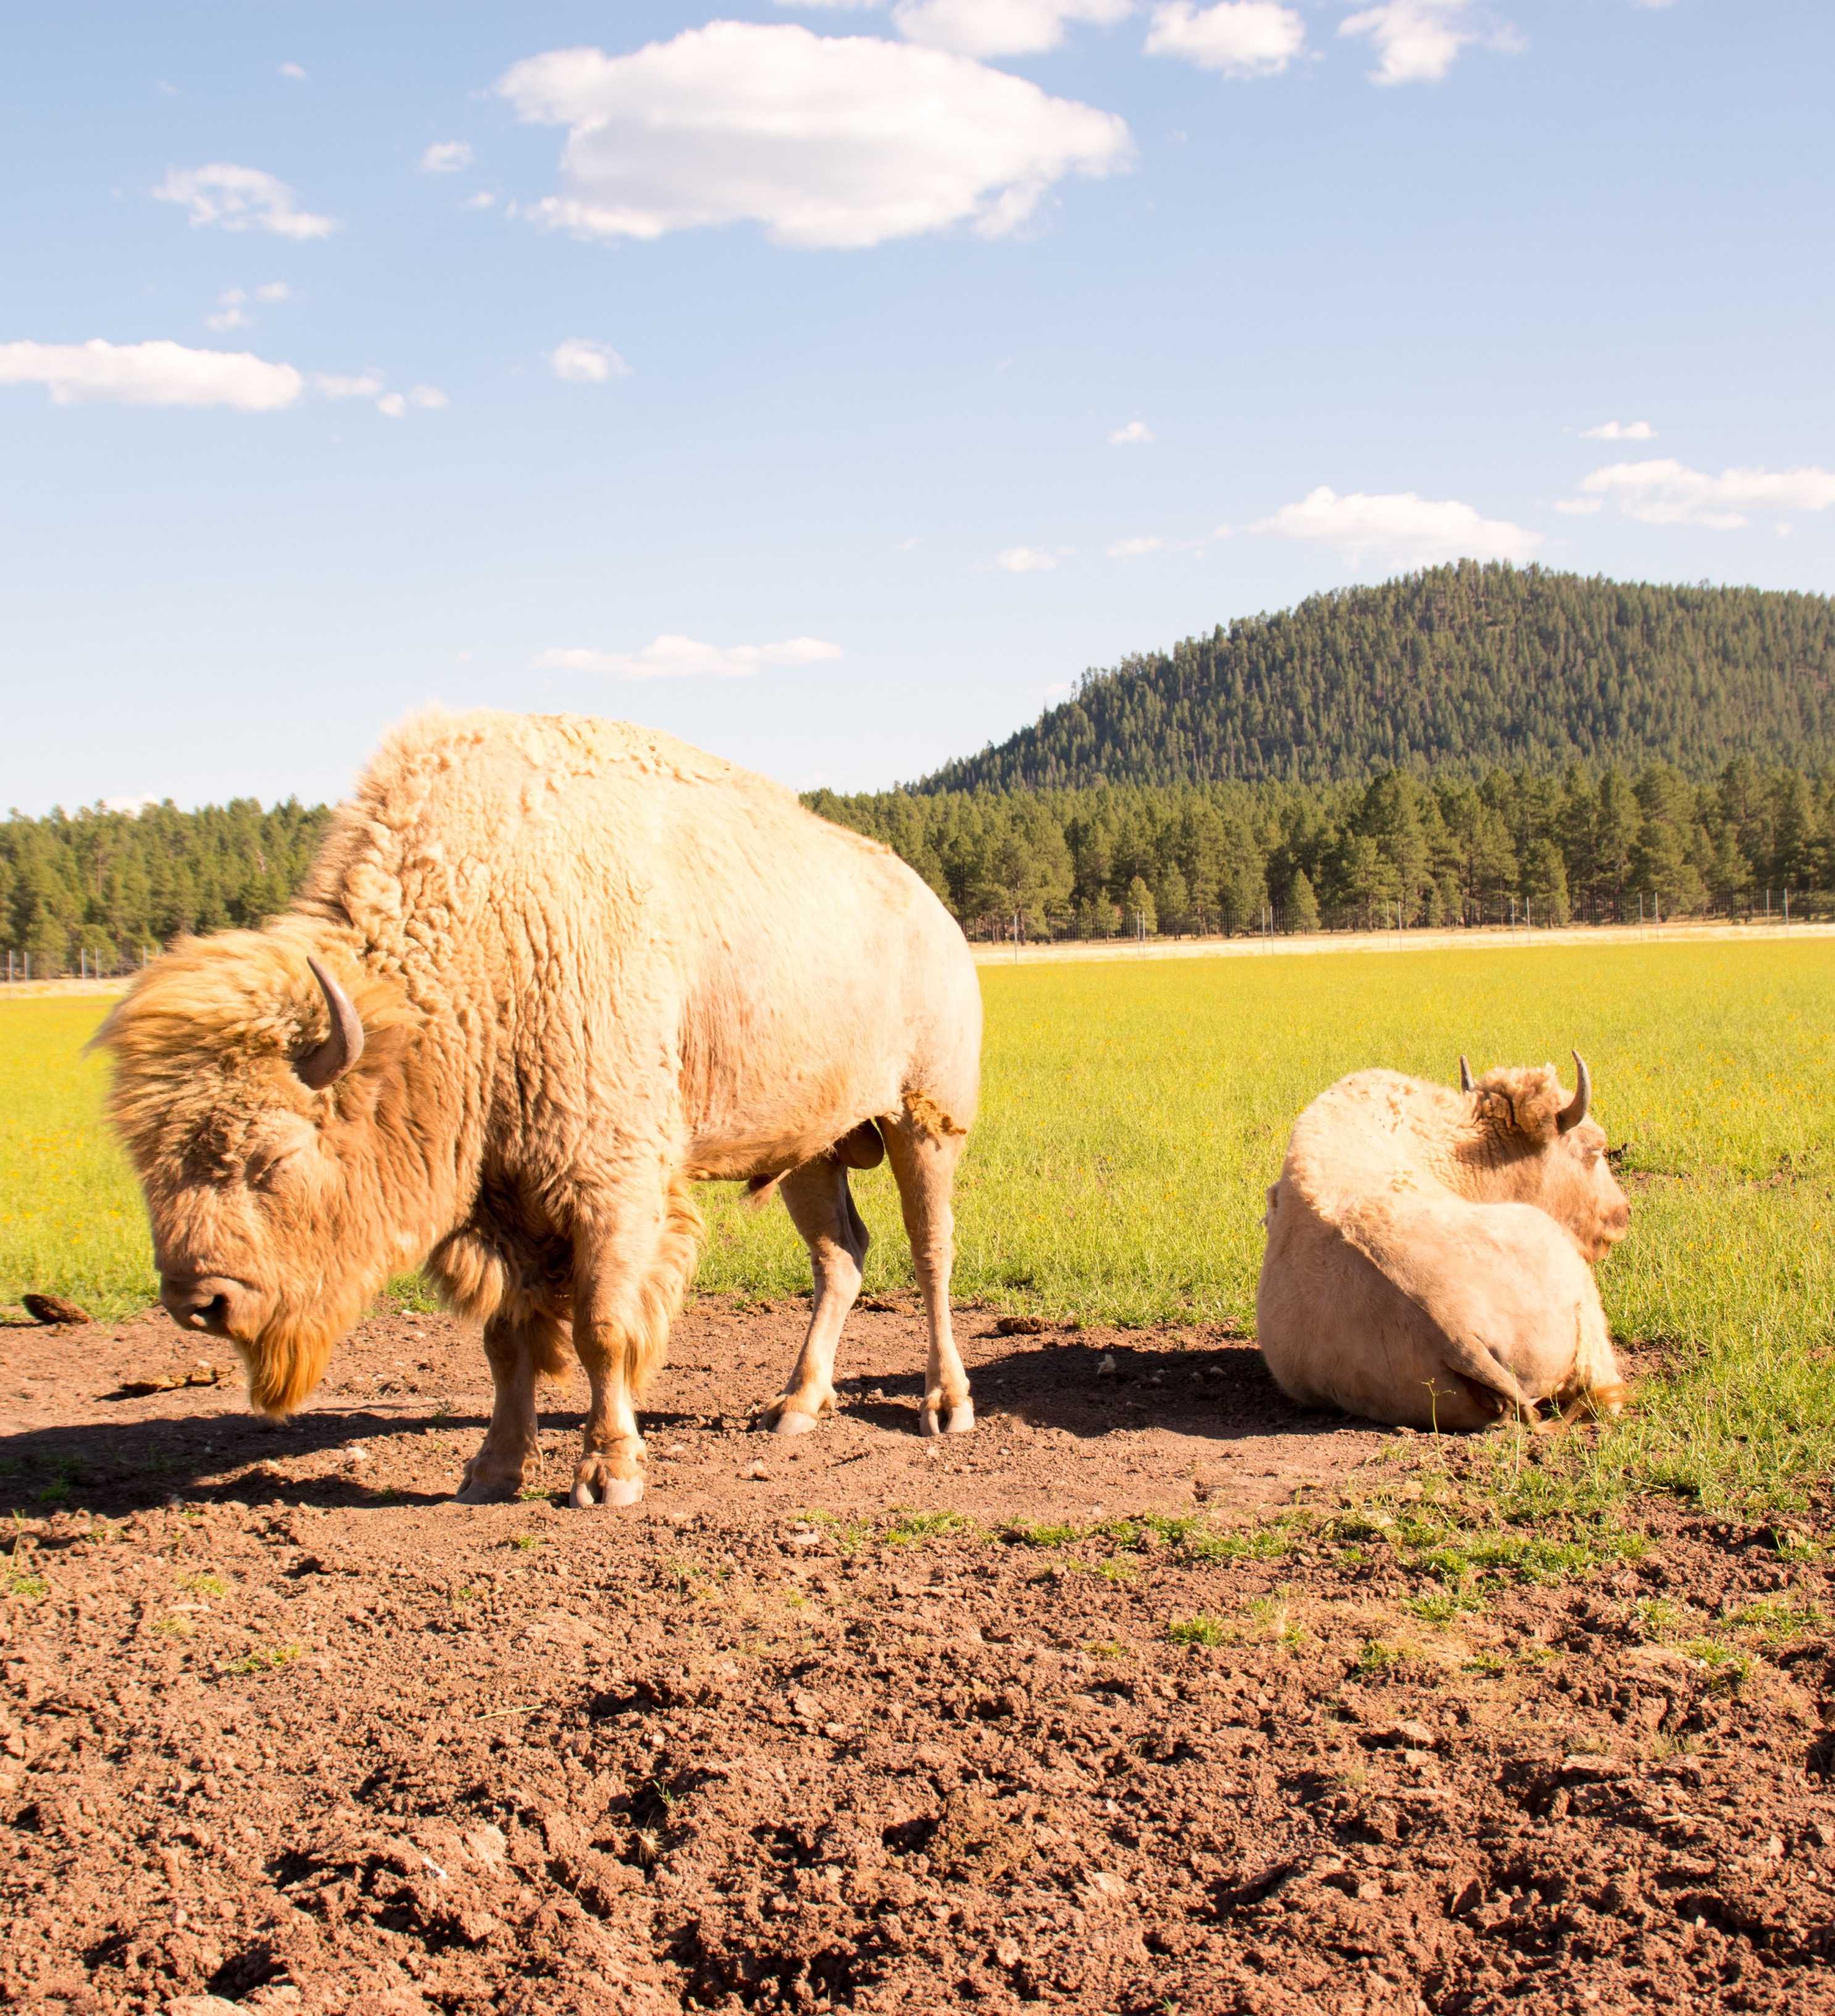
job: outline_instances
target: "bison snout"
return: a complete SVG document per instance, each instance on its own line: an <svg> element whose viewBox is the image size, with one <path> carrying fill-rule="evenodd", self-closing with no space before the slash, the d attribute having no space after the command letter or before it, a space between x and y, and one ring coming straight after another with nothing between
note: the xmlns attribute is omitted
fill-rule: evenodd
<svg viewBox="0 0 1835 2016"><path fill-rule="evenodd" d="M160 1299L164 1308L182 1328L232 1338L232 1319L236 1301L247 1293L244 1284L225 1277L165 1276L162 1279Z"/></svg>

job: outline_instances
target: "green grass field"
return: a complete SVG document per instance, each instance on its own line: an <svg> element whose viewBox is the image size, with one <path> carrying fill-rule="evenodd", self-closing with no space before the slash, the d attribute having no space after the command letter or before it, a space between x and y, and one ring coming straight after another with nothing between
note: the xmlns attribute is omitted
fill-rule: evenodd
<svg viewBox="0 0 1835 2016"><path fill-rule="evenodd" d="M1376 1063L1450 1081L1463 1049L1477 1067L1588 1055L1599 1114L1625 1155L1634 1226L1600 1277L1616 1333L1658 1348L1665 1367L1625 1424L1509 1474L1510 1491L1614 1503L1628 1489L1664 1489L1709 1503L1796 1505L1835 1458L1835 946L1776 941L1042 966L983 970L988 1020L984 1114L963 1169L957 1294L1056 1316L1132 1323L1252 1319L1264 1189L1277 1172L1290 1121L1313 1095L1344 1071ZM36 1286L118 1316L150 1300L153 1289L137 1193L98 1121L103 1067L77 1055L101 1011L86 1001L0 1003L0 1303ZM804 1288L807 1263L780 1208L751 1213L725 1187L710 1192L703 1290L776 1297ZM869 1287L909 1280L894 1194L883 1169L856 1183L876 1240Z"/></svg>

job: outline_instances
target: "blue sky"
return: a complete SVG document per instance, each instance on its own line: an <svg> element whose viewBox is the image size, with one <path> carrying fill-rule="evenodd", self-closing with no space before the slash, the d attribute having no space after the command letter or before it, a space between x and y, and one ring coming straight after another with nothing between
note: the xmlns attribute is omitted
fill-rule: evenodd
<svg viewBox="0 0 1835 2016"><path fill-rule="evenodd" d="M894 0L819 5L74 5L13 19L0 69L0 139L16 200L0 225L0 581L4 586L0 804L340 794L386 724L424 700L615 713L664 727L796 784L865 789L914 777L1031 719L1084 670L1325 588L1468 552L1630 577L1835 589L1835 262L1830 258L1835 10L1819 0Z"/></svg>

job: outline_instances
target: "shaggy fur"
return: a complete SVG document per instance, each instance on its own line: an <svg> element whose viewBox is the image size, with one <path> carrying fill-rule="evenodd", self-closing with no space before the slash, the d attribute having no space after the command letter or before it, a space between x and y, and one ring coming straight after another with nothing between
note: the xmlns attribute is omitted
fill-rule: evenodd
<svg viewBox="0 0 1835 2016"><path fill-rule="evenodd" d="M948 1188L956 1152L977 1106L980 1014L978 984L959 930L930 891L889 849L813 817L782 788L658 733L592 718L430 713L398 729L338 814L293 909L265 928L187 942L148 969L101 1033L116 1065L112 1112L146 1190L158 1263L176 1307L187 1282L222 1291L210 1318L242 1351L255 1405L281 1414L312 1391L333 1345L386 1278L425 1260L452 1307L486 1325L499 1404L470 1480L477 1496L514 1491L534 1443L533 1379L565 1370L569 1337L594 1384L580 1489L627 1503L639 1488L632 1397L657 1365L695 1265L700 1223L687 1186L707 1178L772 1181L822 1159L846 1200L832 1203L851 1251L845 1171L829 1152L859 1160L877 1120L926 1251L933 1400L952 1426L973 1420L947 1309ZM318 1093L295 1070L329 1028L308 955L325 963L360 1012L366 1044L355 1069ZM812 1377L783 1397L816 1411L829 1403L830 1336L818 1341Z"/></svg>
<svg viewBox="0 0 1835 2016"><path fill-rule="evenodd" d="M1276 1379L1293 1399L1395 1424L1449 1431L1480 1427L1511 1413L1533 1420L1544 1404L1617 1412L1625 1399L1591 1267L1625 1232L1629 1208L1605 1159L1605 1132L1590 1118L1562 1136L1557 1121L1569 1099L1552 1067L1491 1071L1468 1095L1377 1069L1347 1077L1316 1100L1297 1122L1281 1178L1268 1193L1268 1240L1258 1295L1258 1341Z"/></svg>

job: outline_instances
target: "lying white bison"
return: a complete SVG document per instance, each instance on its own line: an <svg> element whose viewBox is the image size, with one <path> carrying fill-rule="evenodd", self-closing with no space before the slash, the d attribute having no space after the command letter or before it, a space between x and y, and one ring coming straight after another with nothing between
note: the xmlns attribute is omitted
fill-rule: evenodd
<svg viewBox="0 0 1835 2016"><path fill-rule="evenodd" d="M1625 1399L1591 1265L1625 1233L1629 1207L1606 1160L1604 1130L1589 1119L1589 1075L1578 1055L1578 1089L1570 1100L1553 1067L1492 1070L1475 1085L1463 1058L1460 1092L1376 1069L1349 1075L1316 1099L1297 1121L1280 1179L1268 1193L1267 1244L1258 1298L1259 1343L1276 1381L1296 1400L1419 1429L1476 1430L1507 1414L1534 1420L1542 1409L1620 1411Z"/></svg>
<svg viewBox="0 0 1835 2016"><path fill-rule="evenodd" d="M471 1499L513 1496L536 1446L536 1381L579 1356L592 1391L573 1502L628 1504L643 1490L634 1399L659 1362L697 1255L696 1179L775 1183L812 1255L817 1294L790 1384L765 1415L780 1433L808 1430L833 1407L833 1358L868 1244L846 1172L890 1155L929 1323L925 1431L971 1428L973 1406L949 1323L952 1174L977 1106L981 1005L962 934L923 881L886 848L814 817L785 790L662 735L595 718L433 712L396 732L337 815L297 902L266 927L186 942L147 970L101 1033L115 1063L112 1111L146 1190L165 1305L180 1323L228 1338L244 1358L253 1403L275 1415L297 1408L320 1378L330 1349L389 1276L425 1262L451 1307L481 1322L496 1393L491 1420L461 1493Z"/></svg>

